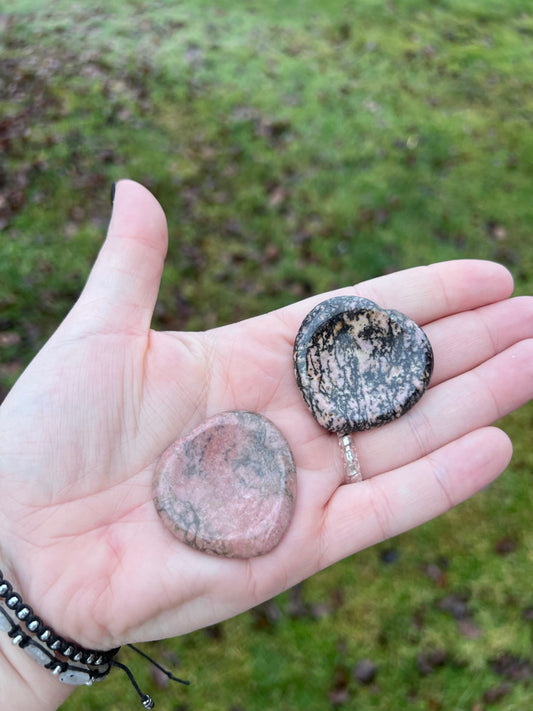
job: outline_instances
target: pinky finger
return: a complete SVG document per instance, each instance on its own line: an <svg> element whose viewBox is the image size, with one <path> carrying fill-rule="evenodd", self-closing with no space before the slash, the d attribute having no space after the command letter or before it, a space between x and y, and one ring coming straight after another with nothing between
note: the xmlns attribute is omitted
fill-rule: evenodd
<svg viewBox="0 0 533 711"><path fill-rule="evenodd" d="M496 427L486 427L472 432L410 464L361 482L339 487L326 508L323 532L322 558L319 563L321 569L364 548L423 524L470 497L487 485L506 469L512 455L512 444L507 435Z"/></svg>

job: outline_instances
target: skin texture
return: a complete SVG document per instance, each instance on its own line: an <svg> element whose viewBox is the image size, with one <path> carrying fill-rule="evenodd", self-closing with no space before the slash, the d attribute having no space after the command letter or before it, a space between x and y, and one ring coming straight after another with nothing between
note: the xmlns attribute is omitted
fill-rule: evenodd
<svg viewBox="0 0 533 711"><path fill-rule="evenodd" d="M79 301L12 390L0 410L0 560L3 571L37 613L60 633L94 649L181 634L242 612L342 558L420 524L474 494L502 472L511 458L511 444L504 433L487 425L531 399L533 392L533 299L512 298L512 276L500 265L476 261L451 262L400 272L294 304L276 312L205 333L151 332L150 323L166 252L167 232L163 211L150 193L130 180L118 183L109 233ZM152 500L152 478L157 459L173 440L216 413L234 409L254 410L268 417L285 434L297 464L298 492L293 519L281 544L268 554L251 560L227 560L204 554L178 542L161 523ZM353 435L366 481L339 488L344 476L337 437L323 430L310 414L296 385L292 365L293 340L305 315L324 298L338 294L359 295L404 313L423 327L434 349L435 365L430 387L418 404L403 417L376 430ZM3 691L21 695L17 708L53 708L70 692L1 639ZM40 705L29 696L38 679Z"/></svg>

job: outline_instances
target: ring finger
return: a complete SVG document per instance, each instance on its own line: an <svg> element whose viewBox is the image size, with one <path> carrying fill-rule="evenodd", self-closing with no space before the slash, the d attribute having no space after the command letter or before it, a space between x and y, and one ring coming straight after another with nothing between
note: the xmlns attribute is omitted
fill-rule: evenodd
<svg viewBox="0 0 533 711"><path fill-rule="evenodd" d="M415 408L399 419L382 428L360 434L356 439L361 470L366 478L415 461L450 442L476 429L490 424L528 401L533 395L533 339L519 342L473 369L430 388Z"/></svg>

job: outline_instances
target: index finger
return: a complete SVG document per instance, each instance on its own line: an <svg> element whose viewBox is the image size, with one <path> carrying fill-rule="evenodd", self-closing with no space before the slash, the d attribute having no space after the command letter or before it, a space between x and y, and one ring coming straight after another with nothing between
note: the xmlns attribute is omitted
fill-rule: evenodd
<svg viewBox="0 0 533 711"><path fill-rule="evenodd" d="M508 270L501 265L493 262L480 260L456 260L412 268L364 281L354 286L315 296L272 313L282 319L286 326L296 331L305 315L317 304L327 298L343 294L360 296L370 299L383 308L392 308L400 311L408 316L421 326L451 314L473 309L508 298L513 292L513 279Z"/></svg>

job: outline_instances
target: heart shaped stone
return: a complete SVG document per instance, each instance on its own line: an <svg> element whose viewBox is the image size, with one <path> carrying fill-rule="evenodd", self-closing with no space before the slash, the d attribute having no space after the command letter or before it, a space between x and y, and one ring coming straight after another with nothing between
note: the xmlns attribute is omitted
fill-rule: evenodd
<svg viewBox="0 0 533 711"><path fill-rule="evenodd" d="M164 524L181 541L201 551L232 558L249 558L267 553L278 544L290 522L294 506L296 490L296 473L291 451L281 432L266 418L256 413L244 411L232 411L222 413L207 420L184 438L176 441L163 453L157 465L153 483L155 506Z"/></svg>
<svg viewBox="0 0 533 711"><path fill-rule="evenodd" d="M420 398L428 386L433 368L433 353L426 335L416 323L400 312L393 310L384 310L371 301L360 297L342 296L326 300L314 308L303 321L294 343L294 365L297 383L312 414L320 425L330 431L343 435L372 428L391 421L407 412Z"/></svg>

